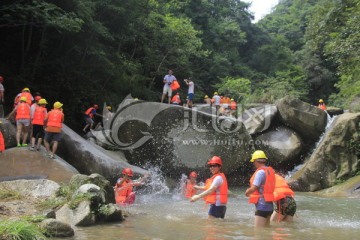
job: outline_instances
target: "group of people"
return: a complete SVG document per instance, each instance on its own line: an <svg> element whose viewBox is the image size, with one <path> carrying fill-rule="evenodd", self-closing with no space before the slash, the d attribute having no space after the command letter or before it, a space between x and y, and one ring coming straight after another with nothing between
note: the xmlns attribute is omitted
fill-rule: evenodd
<svg viewBox="0 0 360 240"><path fill-rule="evenodd" d="M266 166L267 157L263 151L258 150L253 153L250 161L254 164L256 170L250 179L250 187L246 189L245 194L249 199L249 203L255 204L255 227L261 227L270 226L270 221L284 221L291 222L296 211L296 203L294 199L294 193L290 188L285 179L275 172L270 166ZM229 194L227 181L225 176L221 169L223 163L220 157L214 155L208 162L212 177L206 180L205 186L197 186L197 176L196 172L191 172L184 188L184 196L190 199L191 203L203 198L211 206L208 213L209 217L224 218L226 211L226 206ZM196 194L200 190L204 191L198 194Z"/></svg>
<svg viewBox="0 0 360 240"><path fill-rule="evenodd" d="M34 151L39 151L42 143L42 139L44 139L44 143L47 153L50 158L54 159L58 144L61 138L61 134L62 124L64 120L63 105L61 102L57 101L53 104L53 109L48 112L46 106L48 104L45 98L42 98L40 94L36 93L34 98L29 88L25 87L19 94L17 94L14 100L14 108L9 114L6 119L8 120L15 116L15 120L17 129L16 134L17 147L28 147L28 136L30 131L30 145L29 150Z"/></svg>
<svg viewBox="0 0 360 240"><path fill-rule="evenodd" d="M168 74L164 76L163 81L164 84L163 89L163 93L161 98L161 102L162 104L167 96L168 98L168 103L171 104L177 105L181 105L182 103L180 96L180 94L178 91L173 97L173 91L179 90L180 86L176 78L173 74L173 70L168 70ZM184 79L185 84L188 86L188 92L187 94L185 106L191 108L193 105L194 94L194 90L195 86L193 81L190 76L188 79Z"/></svg>
<svg viewBox="0 0 360 240"><path fill-rule="evenodd" d="M209 104L210 106L214 106L216 111L216 115L234 116L235 118L237 115L237 102L233 99L235 98L230 98L228 95L222 96L219 95L218 92L214 92L213 97L211 98L207 95L204 96L204 102L205 104Z"/></svg>
<svg viewBox="0 0 360 240"><path fill-rule="evenodd" d="M85 124L84 128L82 129L84 133L91 129L97 129L97 127L95 127L101 124L102 123L99 123L95 126L95 117L98 116L105 119L101 119L104 121L109 121L113 115L111 106L106 106L106 112L104 115L104 116L96 112L99 108L100 107L96 104L95 104L94 105L88 108L83 114L83 116Z"/></svg>
<svg viewBox="0 0 360 240"><path fill-rule="evenodd" d="M283 177L276 173L272 167L266 165L267 157L264 152L260 150L256 150L252 155L250 160L256 169L249 182L250 186L245 192L245 196L249 197L249 203L255 205L255 227L266 227L270 225L270 221L281 221L292 222L296 211L296 203L294 197L295 195ZM212 176L207 179L204 186L198 185L197 180L198 175L195 171L191 172L184 186L183 191L184 197L190 199L190 202L195 202L202 198L210 207L208 213L209 218L224 218L226 213L229 193L227 180L225 175L221 170L223 163L222 159L218 156L214 156L207 162ZM150 175L145 175L137 181L132 181L133 172L129 167L122 171L123 177L118 179L114 187L116 203L123 206L134 203L135 199L135 194L132 187L143 185L146 179Z"/></svg>

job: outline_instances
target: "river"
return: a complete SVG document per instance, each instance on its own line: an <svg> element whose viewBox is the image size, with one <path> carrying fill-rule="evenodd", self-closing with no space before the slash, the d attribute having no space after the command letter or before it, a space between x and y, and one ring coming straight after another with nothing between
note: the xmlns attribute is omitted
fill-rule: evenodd
<svg viewBox="0 0 360 240"><path fill-rule="evenodd" d="M87 227L77 228L75 237L69 239L80 240L100 239L104 240L117 239L207 239L278 239L325 239L329 240L350 239L359 239L360 230L360 208L359 199L349 198L324 198L311 193L296 193L296 198L298 209L293 223L272 223L271 227L263 229L254 229L253 225L254 217L254 206L247 203L247 199L244 195L245 188L230 189L239 196L229 199L225 220L207 218L207 207L203 201L192 203L176 194L165 193L157 194L145 194L137 197L135 204L124 209L129 215L126 220L120 223L98 225L93 227Z"/></svg>

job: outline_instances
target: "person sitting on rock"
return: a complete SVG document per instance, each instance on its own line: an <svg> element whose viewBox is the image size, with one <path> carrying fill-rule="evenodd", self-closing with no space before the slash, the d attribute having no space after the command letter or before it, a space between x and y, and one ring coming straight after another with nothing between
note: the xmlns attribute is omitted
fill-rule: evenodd
<svg viewBox="0 0 360 240"><path fill-rule="evenodd" d="M319 101L318 108L319 108L325 111L327 110L326 106L323 100L324 99L320 99Z"/></svg>
<svg viewBox="0 0 360 240"><path fill-rule="evenodd" d="M123 177L118 179L114 187L116 204L123 206L125 206L129 204L133 204L135 201L135 192L133 192L133 187L136 186L140 186L144 184L146 179L149 175L148 174L144 175L140 180L134 181L131 179L133 176L133 172L131 168L126 168L122 171Z"/></svg>

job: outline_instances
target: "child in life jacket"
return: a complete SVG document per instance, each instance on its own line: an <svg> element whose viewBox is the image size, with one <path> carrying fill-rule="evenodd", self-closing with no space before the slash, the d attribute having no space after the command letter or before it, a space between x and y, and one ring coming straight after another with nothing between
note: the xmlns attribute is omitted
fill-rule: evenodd
<svg viewBox="0 0 360 240"><path fill-rule="evenodd" d="M197 190L193 187L197 185L197 173L193 171L189 174L189 178L187 179L186 180L185 185L183 191L184 195L186 198L190 198L197 193Z"/></svg>
<svg viewBox="0 0 360 240"><path fill-rule="evenodd" d="M130 168L126 168L122 171L123 177L118 179L114 187L116 204L120 205L125 206L129 204L133 204L135 201L135 192L133 192L133 187L136 186L140 186L144 184L146 179L149 175L147 174L143 176L140 180L136 181L134 181L131 179L133 175L133 171Z"/></svg>

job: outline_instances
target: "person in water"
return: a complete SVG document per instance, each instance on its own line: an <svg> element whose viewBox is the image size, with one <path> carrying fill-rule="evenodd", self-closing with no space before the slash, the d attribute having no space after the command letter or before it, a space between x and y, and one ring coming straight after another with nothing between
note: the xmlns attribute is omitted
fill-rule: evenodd
<svg viewBox="0 0 360 240"><path fill-rule="evenodd" d="M196 194L197 192L198 191L194 188L197 184L197 173L193 171L189 174L189 178L187 180L186 178L184 189L184 195L186 198L190 198Z"/></svg>
<svg viewBox="0 0 360 240"><path fill-rule="evenodd" d="M123 177L118 179L116 183L114 188L115 194L115 198L116 204L124 206L124 205L133 204L135 201L135 192L133 192L133 187L135 186L139 186L144 184L146 179L149 175L147 174L145 175L140 179L134 182L131 178L133 177L133 173L132 169L128 168L126 168L122 171Z"/></svg>
<svg viewBox="0 0 360 240"><path fill-rule="evenodd" d="M245 194L249 199L249 203L254 204L256 209L255 214L255 227L265 227L270 225L270 218L273 212L273 207L275 184L275 175L274 171L270 166L266 166L266 162L267 158L264 152L260 150L256 150L252 155L250 162L254 163L256 170L252 176L250 180L250 187L246 190Z"/></svg>
<svg viewBox="0 0 360 240"><path fill-rule="evenodd" d="M290 188L286 180L281 176L277 174L275 174L275 180L274 201L276 207L271 217L271 221L275 221L280 222L280 221L291 222L293 221L293 216L295 215L297 206L294 198L295 194L294 193Z"/></svg>
<svg viewBox="0 0 360 240"><path fill-rule="evenodd" d="M190 201L194 202L203 197L207 204L210 204L210 208L208 214L210 218L214 217L215 218L224 218L226 211L226 206L228 199L228 187L227 180L223 172L221 172L222 162L221 158L217 156L213 156L208 163L210 170L213 176L206 180L205 186L194 186L195 189L200 190L204 190L203 192L197 195L192 196Z"/></svg>

